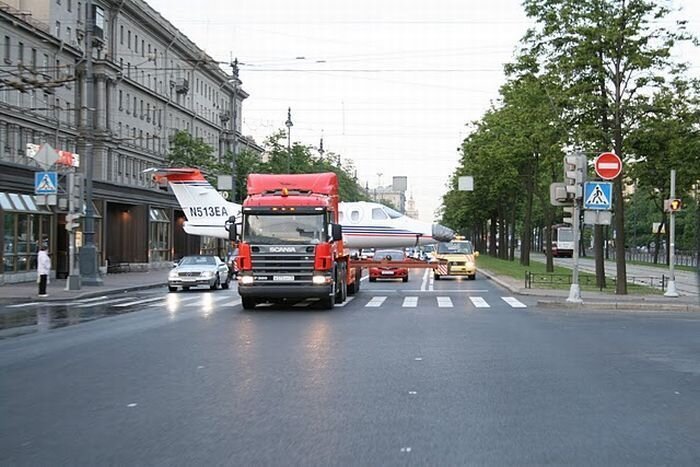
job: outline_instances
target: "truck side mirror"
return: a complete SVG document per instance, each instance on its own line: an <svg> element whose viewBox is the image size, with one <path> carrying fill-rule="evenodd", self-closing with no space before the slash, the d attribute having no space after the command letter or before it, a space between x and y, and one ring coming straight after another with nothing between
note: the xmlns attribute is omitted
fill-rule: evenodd
<svg viewBox="0 0 700 467"><path fill-rule="evenodd" d="M330 224L331 240L334 241L338 241L342 240L342 226L339 224Z"/></svg>
<svg viewBox="0 0 700 467"><path fill-rule="evenodd" d="M237 241L240 237L241 233L241 227L242 227L240 223L236 223L236 219L235 216L231 216L225 223L225 228L229 234L229 240L233 241Z"/></svg>

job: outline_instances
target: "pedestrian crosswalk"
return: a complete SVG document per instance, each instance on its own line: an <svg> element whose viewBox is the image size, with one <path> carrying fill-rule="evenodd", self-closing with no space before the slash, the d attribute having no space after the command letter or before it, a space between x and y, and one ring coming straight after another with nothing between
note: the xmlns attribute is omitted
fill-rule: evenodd
<svg viewBox="0 0 700 467"><path fill-rule="evenodd" d="M170 309L200 305L210 307L215 304L219 306L233 306L239 303L237 294L227 293L223 293L169 294L154 296L130 296L126 295L121 297L109 296L103 296L88 298L67 302L46 302L42 303L34 302L10 305L6 308L21 308L33 305L39 305L43 307L73 307L82 309L102 307L109 307L125 310L130 307L139 308L154 308L165 307ZM483 296L462 296L435 294L416 296L400 296L360 294L349 298L344 303L335 305L339 307L345 307L353 303L352 307L359 307L372 309L381 308L436 308L440 309L465 308L489 309L493 306L504 303L513 308L528 308L525 304L513 296L488 297L491 303ZM292 308L305 308L314 305L317 300L309 299L292 304Z"/></svg>

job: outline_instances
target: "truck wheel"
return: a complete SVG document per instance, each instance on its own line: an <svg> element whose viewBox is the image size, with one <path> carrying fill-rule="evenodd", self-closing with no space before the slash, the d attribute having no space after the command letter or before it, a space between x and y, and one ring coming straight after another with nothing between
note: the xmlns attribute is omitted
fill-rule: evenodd
<svg viewBox="0 0 700 467"><path fill-rule="evenodd" d="M442 277L438 274L434 274L434 280L440 280L441 278Z"/></svg>
<svg viewBox="0 0 700 467"><path fill-rule="evenodd" d="M344 275L339 281L338 286L338 292L335 297L335 303L339 304L344 302L347 298L347 294L348 292L346 278Z"/></svg>
<svg viewBox="0 0 700 467"><path fill-rule="evenodd" d="M370 277L369 280L369 282L376 282L376 278Z"/></svg>
<svg viewBox="0 0 700 467"><path fill-rule="evenodd" d="M404 277L402 279L403 282L408 282L408 276Z"/></svg>
<svg viewBox="0 0 700 467"><path fill-rule="evenodd" d="M469 278L471 280L475 280L476 276L476 274L472 274Z"/></svg>
<svg viewBox="0 0 700 467"><path fill-rule="evenodd" d="M256 300L251 297L242 297L241 300L243 309L247 310L251 310L255 308L256 304Z"/></svg>

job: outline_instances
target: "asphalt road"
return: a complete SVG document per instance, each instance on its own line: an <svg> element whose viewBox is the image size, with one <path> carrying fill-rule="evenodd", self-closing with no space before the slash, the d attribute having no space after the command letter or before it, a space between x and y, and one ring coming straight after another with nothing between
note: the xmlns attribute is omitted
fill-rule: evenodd
<svg viewBox="0 0 700 467"><path fill-rule="evenodd" d="M576 464L581 465L699 465L700 457L700 316L689 314L621 313L539 310L529 298L515 298L481 277L474 281L424 281L422 271L414 271L410 282L367 283L353 300L331 312L312 309L307 303L294 307L264 307L250 312L242 311L235 290L210 292L206 290L169 294L162 289L136 295L74 303L69 310L24 307L43 314L35 333L0 340L0 465L466 465ZM91 313L111 316L75 325Z"/></svg>

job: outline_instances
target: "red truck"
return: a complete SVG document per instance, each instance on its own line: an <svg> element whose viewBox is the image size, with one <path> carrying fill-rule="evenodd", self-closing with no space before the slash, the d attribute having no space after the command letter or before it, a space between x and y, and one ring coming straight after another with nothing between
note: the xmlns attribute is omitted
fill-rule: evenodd
<svg viewBox="0 0 700 467"><path fill-rule="evenodd" d="M349 253L343 245L342 232L338 217L339 189L337 177L335 173L317 173L313 174L252 174L248 176L247 187L248 196L242 205L240 230L229 228L230 238L238 237L239 252L236 263L239 274L239 291L244 309L251 309L261 302L307 299L317 299L321 308L330 309L358 291L360 286L360 269L351 267Z"/></svg>

